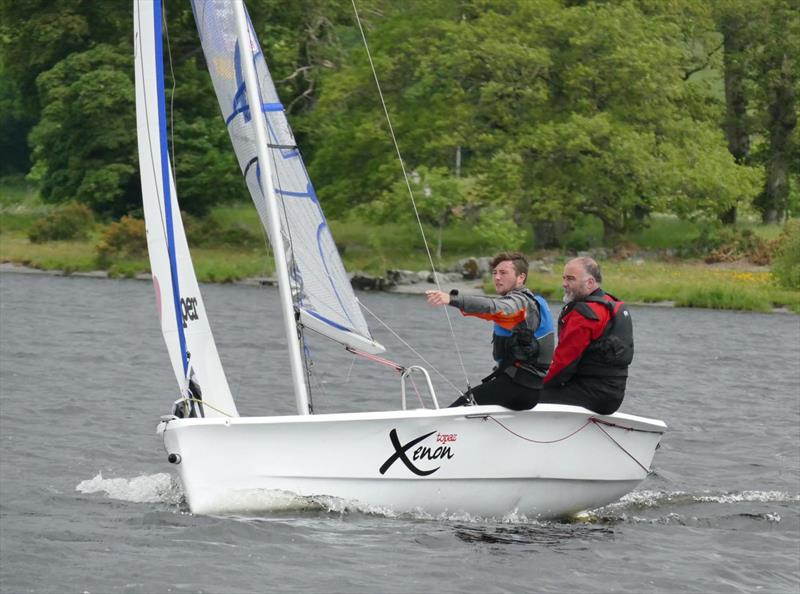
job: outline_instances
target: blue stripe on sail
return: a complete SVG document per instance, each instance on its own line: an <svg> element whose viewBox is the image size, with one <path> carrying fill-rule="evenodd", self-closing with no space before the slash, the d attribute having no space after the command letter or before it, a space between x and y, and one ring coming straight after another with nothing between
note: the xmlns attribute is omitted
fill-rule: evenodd
<svg viewBox="0 0 800 594"><path fill-rule="evenodd" d="M319 210L319 214L322 221L317 228L317 245L320 257L323 264L332 289L336 298L340 305L345 316L352 326L356 326L349 314L348 310L343 301L331 276L327 260L324 253L321 239L324 231L328 228L326 220L320 204L310 181L308 181L307 190L312 200L317 206Z"/></svg>
<svg viewBox="0 0 800 594"><path fill-rule="evenodd" d="M246 87L242 72L241 61L241 54L238 41L237 39L234 50L234 70L237 89L232 102L232 113L224 119L227 127L240 114L244 115L245 122L249 122L251 118L250 111L246 96ZM284 106L279 102L275 103L263 103L261 107L263 113L276 112L284 112ZM281 155L284 160L295 158L300 156L299 150L295 148L285 152L281 148ZM254 65L257 71L257 61L264 62L264 57L260 50L252 56ZM269 134L276 139L276 144L278 137L268 117L266 120ZM260 87L259 89L259 98L262 95ZM263 67L268 71L265 62ZM252 28L251 24L248 16L248 22ZM257 80L260 86L260 79Z"/></svg>
<svg viewBox="0 0 800 594"><path fill-rule="evenodd" d="M165 95L164 86L161 2L153 2L153 16L155 28L156 60L159 130L160 142L161 172L169 258L174 307L184 375L188 373L188 362L186 342L183 325L179 282L175 248L175 241L173 223L172 203L168 157Z"/></svg>
<svg viewBox="0 0 800 594"><path fill-rule="evenodd" d="M301 286L303 285L302 274L293 259L288 273L297 285ZM262 186L260 181L261 173L260 164L255 159L256 166L255 170L256 180L256 184L263 196ZM303 305L303 292L300 292L298 296L298 305ZM275 189L276 193L280 190ZM248 169L251 164L248 164Z"/></svg>
<svg viewBox="0 0 800 594"><path fill-rule="evenodd" d="M281 155L284 160L286 160L300 157L300 153L298 149L295 148L290 150L286 152L281 151Z"/></svg>
<svg viewBox="0 0 800 594"><path fill-rule="evenodd" d="M326 275L330 283L331 288L341 308L342 313L352 325L355 325L343 300L339 293L331 275L322 245L322 233L328 228L327 223L319 202L312 185L309 180L307 184L307 192L297 192L284 190L279 188L275 188L275 193L285 197L296 198L306 198L311 200L318 208L320 217L322 221L318 226L316 235L318 251L325 270Z"/></svg>
<svg viewBox="0 0 800 594"><path fill-rule="evenodd" d="M341 307L344 314L349 322L355 327L356 325L352 318L350 317L348 309L344 304L331 276L323 250L321 238L323 231L328 228L326 218L317 197L304 163L301 158L300 163L307 181L307 196L311 198L318 208L321 222L317 230L317 245L321 260L325 268L326 275L328 278L335 296Z"/></svg>
<svg viewBox="0 0 800 594"><path fill-rule="evenodd" d="M236 107L232 113L225 120L227 126L241 113L245 113L245 121L250 121L250 109L248 104L244 103L243 105ZM264 103L262 106L262 113L275 112L282 112L284 108L281 103ZM240 93L244 86L244 84L237 93L234 99L234 105L236 105L239 100L236 98L240 97Z"/></svg>
<svg viewBox="0 0 800 594"><path fill-rule="evenodd" d="M285 190L279 188L275 188L275 192L280 195L295 198L306 198L310 199L319 206L319 204L313 192L296 192Z"/></svg>
<svg viewBox="0 0 800 594"><path fill-rule="evenodd" d="M339 330L351 333L355 333L352 330L325 317L314 311L308 309L304 309L305 312L317 319Z"/></svg>
<svg viewBox="0 0 800 594"><path fill-rule="evenodd" d="M332 289L336 298L340 305L345 316L350 323L354 325L353 322L332 278L328 266L327 260L324 254L321 238L322 234L327 227L327 223L323 220L317 228L317 245L321 260L325 268L326 275L328 278Z"/></svg>
<svg viewBox="0 0 800 594"><path fill-rule="evenodd" d="M244 78L241 65L241 56L239 42L237 38L234 49L234 68L237 91L234 96L232 105L233 113L231 118L240 113L244 114L245 122L249 122L251 118L246 99L245 86Z"/></svg>

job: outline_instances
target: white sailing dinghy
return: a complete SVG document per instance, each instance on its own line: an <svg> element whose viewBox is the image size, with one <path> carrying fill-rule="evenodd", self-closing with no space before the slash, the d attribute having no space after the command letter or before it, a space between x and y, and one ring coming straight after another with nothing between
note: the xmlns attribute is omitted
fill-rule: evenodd
<svg viewBox="0 0 800 594"><path fill-rule="evenodd" d="M370 335L295 142L244 5L240 0L193 0L193 9L206 59L241 169L273 248L297 412L296 416L239 417L219 358L193 268L179 210L168 150L162 52L161 1L134 0L137 129L147 240L161 326L181 393L172 415L163 417L158 427L170 462L176 465L190 510L203 514L258 512L273 506L275 491L313 498L337 498L358 509L392 513L469 514L497 518L513 514L542 518L560 517L608 504L631 490L645 478L666 425L660 421L620 413L602 417L577 406L541 405L530 411L512 411L495 405L439 409L429 377L425 374L435 408L406 410L404 380L416 365L403 372L401 410L386 412L311 414L301 351L303 330L310 329L352 350L376 354L384 350ZM270 398L287 398L287 393L271 393Z"/></svg>

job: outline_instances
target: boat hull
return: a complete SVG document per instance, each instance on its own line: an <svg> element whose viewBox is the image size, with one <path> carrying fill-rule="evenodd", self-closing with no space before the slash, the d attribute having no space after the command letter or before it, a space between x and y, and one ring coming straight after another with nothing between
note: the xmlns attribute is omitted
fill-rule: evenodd
<svg viewBox="0 0 800 594"><path fill-rule="evenodd" d="M498 406L479 406L454 409L335 414L306 416L176 419L159 424L167 453L175 460L191 511L201 514L248 513L266 511L276 508L276 491L314 498L333 497L360 509L389 513L468 514L491 518L520 513L531 519L562 517L612 502L631 490L645 478L665 426L661 421L621 414L600 416L574 406L541 405L530 411L512 411Z"/></svg>

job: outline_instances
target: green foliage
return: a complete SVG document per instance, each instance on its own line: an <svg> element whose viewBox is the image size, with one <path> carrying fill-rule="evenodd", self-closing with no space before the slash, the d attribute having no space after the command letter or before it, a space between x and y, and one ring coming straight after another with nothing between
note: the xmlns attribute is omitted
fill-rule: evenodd
<svg viewBox="0 0 800 594"><path fill-rule="evenodd" d="M30 138L33 147L34 175L41 183L42 198L50 203L77 200L88 205L99 214L122 215L139 202L138 179L136 170L135 111L128 48L118 46L98 45L88 51L71 54L37 79L40 96L45 106L41 118L31 133Z"/></svg>
<svg viewBox="0 0 800 594"><path fill-rule="evenodd" d="M27 145L26 137L35 120L30 116L24 115L12 85L13 81L6 71L5 67L0 60L0 129L3 133L0 137L0 153L4 156L0 163L0 175L7 175L15 173L26 174L30 167L30 151Z"/></svg>
<svg viewBox="0 0 800 594"><path fill-rule="evenodd" d="M214 205L234 202L248 199L247 189L221 118L208 119L198 118L191 123L177 121L175 125L175 177L181 209L196 216L204 216Z"/></svg>
<svg viewBox="0 0 800 594"><path fill-rule="evenodd" d="M602 222L598 218L591 215L581 215L576 218L576 222L574 228L563 235L559 240L560 246L573 252L587 250L593 247L600 247L603 243L603 227Z"/></svg>
<svg viewBox="0 0 800 594"><path fill-rule="evenodd" d="M49 214L35 222L31 227L28 234L29 240L33 243L40 243L59 240L65 240L86 239L94 226L94 217L92 212L89 208L82 204L70 202L56 209Z"/></svg>
<svg viewBox="0 0 800 594"><path fill-rule="evenodd" d="M14 172L27 173L31 164L31 150L26 141L30 131L40 118L43 102L37 91L36 78L72 53L81 52L93 44L107 42L115 43L128 35L131 9L129 3L113 2L64 2L57 0L28 0L24 4L8 1L0 3L0 128L3 132L0 142L0 153L4 156L0 169L1 173Z"/></svg>
<svg viewBox="0 0 800 594"><path fill-rule="evenodd" d="M772 308L772 304L764 300L758 295L752 293L740 291L734 288L724 287L716 287L698 286L685 290L676 296L675 303L676 307L693 307L728 310L739 310L769 312Z"/></svg>
<svg viewBox="0 0 800 594"><path fill-rule="evenodd" d="M607 243L643 228L652 212L665 212L693 221L717 218L736 207L740 213L754 207L774 217L796 206L800 139L796 125L800 16L792 0L565 2L557 0L394 2L363 0L359 7L403 159L428 180L432 200L420 200L420 217L439 235L436 246L447 253L447 228L459 217L467 224L479 224L479 213L503 210L517 228L508 240L531 236L530 230L555 229L572 249L593 245L598 235ZM99 214L117 217L139 208L131 59L131 3L29 0L21 11L15 2L0 3L0 121L4 159L0 172L26 170L32 158L31 180L41 182L42 199L53 204L77 199ZM287 109L327 216L342 217L369 212L371 217L409 216L401 173L365 53L348 4L331 0L253 0L248 6L278 90ZM182 0L166 0L169 60L165 67L176 182L182 209L200 217L218 204L239 201L246 193L199 49L191 8ZM481 223L480 241L499 242L493 214ZM745 101L737 112L724 90L736 82ZM745 155L732 155L731 134L743 130ZM580 218L587 214L602 222L603 231L586 233Z"/></svg>
<svg viewBox="0 0 800 594"><path fill-rule="evenodd" d="M213 212L206 217L198 218L182 212L182 218L188 241L191 246L226 247L234 247L255 248L264 247L266 239L263 235L246 224L238 221L223 221Z"/></svg>
<svg viewBox="0 0 800 594"><path fill-rule="evenodd" d="M603 236L611 240L642 225L648 213L660 210L678 213L681 217L716 216L736 205L748 205L764 181L760 170L734 162L719 124L724 113L723 96L709 92L702 81L687 82L687 72L720 40L702 27L713 23L708 10L691 2L686 7L647 3L564 5L546 0L526 1L468 7L444 3L417 5L411 10L388 10L371 24L372 53L405 160L452 172L456 151L464 155L464 177L481 180L469 202L479 209L505 207L522 229L544 222L575 224L578 214L591 214L604 223ZM354 47L346 67L325 76L325 91L314 112L305 121L314 144L310 169L321 187L318 192L331 213L343 212L347 205L373 203L379 214L385 212L385 195L399 177L381 120L381 108L372 98L370 74L359 47Z"/></svg>
<svg viewBox="0 0 800 594"><path fill-rule="evenodd" d="M772 267L772 273L780 285L789 289L800 290L800 220L795 219L786 223L782 234L778 240L778 244Z"/></svg>
<svg viewBox="0 0 800 594"><path fill-rule="evenodd" d="M468 200L468 189L471 181L453 178L442 168L433 168L421 167L412 171L408 176L408 185L402 177L386 192L379 198L357 209L356 213L370 220L382 223L392 221L417 223L417 216L421 225L434 227L436 238L435 256L439 260L442 254L444 229L451 223L463 217Z"/></svg>
<svg viewBox="0 0 800 594"><path fill-rule="evenodd" d="M755 264L762 265L770 264L772 254L772 245L752 230L747 228L724 226L718 223L707 223L700 226L700 232L696 239L689 244L682 253L686 255L703 257L707 263L730 262L746 259Z"/></svg>
<svg viewBox="0 0 800 594"><path fill-rule="evenodd" d="M522 249L528 238L526 232L514 224L514 219L511 211L503 207L488 210L481 214L475 233L489 251L497 251L502 250L517 251Z"/></svg>
<svg viewBox="0 0 800 594"><path fill-rule="evenodd" d="M22 232L27 238L27 232L36 221L49 213L51 208L42 204L36 186L26 182L22 174L15 174L0 178L0 234L11 231Z"/></svg>
<svg viewBox="0 0 800 594"><path fill-rule="evenodd" d="M656 214L650 216L643 228L627 235L628 239L639 247L648 250L661 250L672 249L688 253L693 243L699 236L701 232L701 226L698 222L679 218L673 215Z"/></svg>
<svg viewBox="0 0 800 594"><path fill-rule="evenodd" d="M102 267L108 266L114 259L127 258L139 258L146 254L147 244L144 220L127 216L123 216L119 221L111 223L103 232L100 240L96 246L98 264Z"/></svg>

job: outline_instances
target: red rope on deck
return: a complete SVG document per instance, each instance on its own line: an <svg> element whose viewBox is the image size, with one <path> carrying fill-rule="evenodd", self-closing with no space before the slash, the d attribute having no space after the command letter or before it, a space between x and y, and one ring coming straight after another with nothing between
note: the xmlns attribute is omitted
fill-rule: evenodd
<svg viewBox="0 0 800 594"><path fill-rule="evenodd" d="M550 444L560 442L570 438L581 431L590 424L594 424L599 429L621 449L628 456L647 473L650 470L643 465L626 449L603 428L602 425L619 428L630 431L651 432L655 433L655 431L641 430L616 424L598 419L590 416L584 424L574 431L563 437L553 440L536 440L520 435L492 416L490 415L485 418L490 419L507 431L513 435L521 439L532 443L543 444Z"/></svg>
<svg viewBox="0 0 800 594"><path fill-rule="evenodd" d="M590 418L580 427L571 433L558 439L546 441L536 440L525 437L515 432L498 420L492 416L488 416L487 418L493 421L510 433L519 438L532 443L543 444L548 444L555 443L566 440L579 432L592 422L592 418Z"/></svg>

